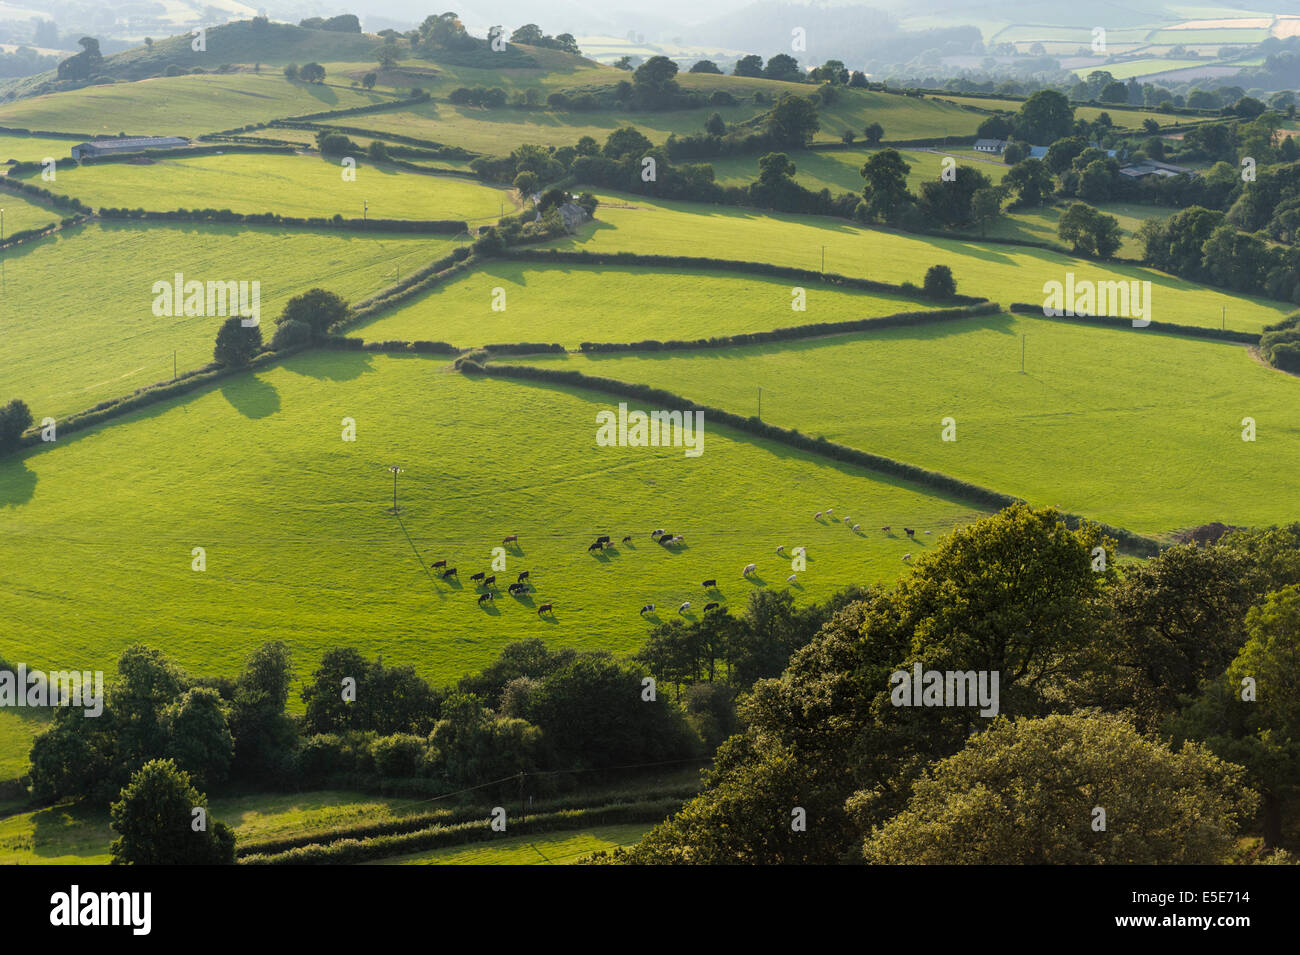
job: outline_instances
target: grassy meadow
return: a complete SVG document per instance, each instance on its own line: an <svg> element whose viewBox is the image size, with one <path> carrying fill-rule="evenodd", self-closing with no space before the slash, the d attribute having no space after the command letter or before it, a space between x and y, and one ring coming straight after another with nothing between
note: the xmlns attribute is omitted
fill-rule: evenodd
<svg viewBox="0 0 1300 955"><path fill-rule="evenodd" d="M827 187L834 195L845 191L861 194L865 183L861 171L874 149L836 150L795 151L788 154L796 167L795 180L809 189L819 190ZM915 193L924 181L940 179L946 153L917 150L898 150L909 165L908 186ZM714 168L716 181L725 186L746 185L758 179L758 155L708 160ZM1000 183L1009 168L999 161L977 161L965 158L954 152L952 156L959 165L971 165L985 174L994 183Z"/></svg>
<svg viewBox="0 0 1300 955"><path fill-rule="evenodd" d="M60 210L54 209L15 193L7 191L0 191L0 210L3 210L3 237L11 237L17 232L59 223L62 218L71 214L70 210ZM0 312L0 322L3 322L3 312Z"/></svg>
<svg viewBox="0 0 1300 955"><path fill-rule="evenodd" d="M682 249L702 250L703 254L819 269L824 247L826 271L898 283L909 281L919 285L931 264L948 264L961 292L1005 303L1042 304L1044 282L1065 280L1066 272L1075 272L1076 279L1152 281L1153 321L1219 327L1226 307L1226 328L1256 332L1294 310L1293 306L1209 288L1141 266L1100 263L1038 248L983 244L976 238L924 236L864 227L840 220L602 193L595 222L584 224L576 235L551 242L552 247L608 252L629 251L652 254L679 254Z"/></svg>
<svg viewBox="0 0 1300 955"><path fill-rule="evenodd" d="M1239 525L1266 525L1294 520L1293 494L1300 494L1300 429L1293 410L1300 405L1300 379L1256 363L1244 347L1137 330L1088 327L1034 317L999 315L933 325L727 350L525 360L664 388L688 399L742 414L754 413L756 388L763 387L763 420L949 474L979 484L1157 537L1214 520ZM952 416L958 425L956 442L941 442L942 419ZM1254 417L1258 431L1254 444L1241 439L1243 417ZM1022 337L1026 354L1025 373L1020 372ZM867 515L873 526L890 522Z"/></svg>
<svg viewBox="0 0 1300 955"><path fill-rule="evenodd" d="M0 574L0 613L26 624L6 639L5 655L32 665L108 669L124 647L137 641L163 648L191 673L235 674L249 650L268 640L286 640L304 677L327 648L350 644L443 682L483 666L508 642L538 636L555 645L626 652L640 646L647 622L637 611L650 602L669 620L683 601L719 600L739 609L755 587L785 587L790 565L774 548L807 545L810 563L793 589L799 600L822 599L848 583L891 582L905 569L900 556L926 544L816 523L812 514L829 506L882 523L924 527L938 536L980 515L973 509L912 486L705 425L704 454L689 459L682 448L597 448L596 413L618 403L581 391L462 377L436 359L343 352L309 352L0 461L0 530L7 542ZM507 553L507 574L530 569L536 593L479 607L470 574L490 569L491 549L513 533L521 547ZM460 570L460 583L445 583L428 572L431 561L446 558ZM401 463L402 520L391 517L392 463ZM665 550L648 536L658 526L685 536L684 547ZM601 533L634 540L594 556L586 546ZM341 441L343 418L356 421L357 441ZM194 547L206 548L206 571L191 570ZM722 593L709 595L698 584L717 577ZM555 602L555 616L538 617L541 602ZM758 575L742 579L742 566L756 560Z"/></svg>
<svg viewBox="0 0 1300 955"><path fill-rule="evenodd" d="M441 237L300 231L228 225L160 224L139 225L93 222L5 251L0 327L6 335L5 393L25 400L38 423L46 414L58 418L173 376L173 361L182 372L211 362L213 342L222 317L158 317L153 314L153 284L181 272L187 279L260 281L263 336L269 340L276 317L289 297L321 285L354 302L390 285L450 251L456 243Z"/></svg>
<svg viewBox="0 0 1300 955"><path fill-rule="evenodd" d="M248 214L275 212L285 216L362 218L364 201L371 219L461 219L473 222L496 221L504 209L514 208L508 191L463 177L422 175L358 158L353 181L344 180L340 160L311 155L233 153L161 160L145 163L107 163L68 168L46 187L75 196L91 206L155 210L217 208ZM42 185L39 172L25 178Z"/></svg>
<svg viewBox="0 0 1300 955"><path fill-rule="evenodd" d="M381 865L570 865L597 851L634 846L653 827L646 823L621 824L576 831L562 831L515 837L504 835L501 839L464 846L456 846L396 857L366 864Z"/></svg>
<svg viewBox="0 0 1300 955"><path fill-rule="evenodd" d="M805 283L806 313L792 310L792 281L738 273L650 267L561 266L512 262L490 262L362 325L353 326L348 333L369 340L443 340L462 347L502 342L539 341L574 348L584 341L690 340L825 321L842 321L936 308L935 303L917 297L851 290ZM505 312L491 309L496 288L505 290Z"/></svg>
<svg viewBox="0 0 1300 955"><path fill-rule="evenodd" d="M132 135L169 135L190 137L279 118L393 101L393 94L332 85L290 82L277 70L267 70L261 73L204 74L148 79L137 82L90 86L77 90L24 98L0 105L0 126L115 137L120 131Z"/></svg>

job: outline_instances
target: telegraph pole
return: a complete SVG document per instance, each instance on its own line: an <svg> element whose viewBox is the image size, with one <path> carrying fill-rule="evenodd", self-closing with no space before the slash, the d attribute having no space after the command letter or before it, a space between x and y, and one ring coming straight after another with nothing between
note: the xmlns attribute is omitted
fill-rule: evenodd
<svg viewBox="0 0 1300 955"><path fill-rule="evenodd" d="M1022 332L1022 352L1021 373L1024 373L1025 369L1025 351L1027 334Z"/></svg>
<svg viewBox="0 0 1300 955"><path fill-rule="evenodd" d="M400 511L397 501L397 477L404 469L397 465L390 465L388 469L393 473L394 480L393 489L393 506L390 513L397 515Z"/></svg>

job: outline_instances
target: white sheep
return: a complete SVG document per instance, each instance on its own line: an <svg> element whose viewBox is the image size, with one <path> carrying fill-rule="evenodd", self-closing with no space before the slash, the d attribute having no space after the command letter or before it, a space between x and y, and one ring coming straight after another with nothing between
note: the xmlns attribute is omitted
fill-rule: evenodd
<svg viewBox="0 0 1300 955"><path fill-rule="evenodd" d="M909 562L912 556L910 552L904 554L902 558L903 562Z"/></svg>
<svg viewBox="0 0 1300 955"><path fill-rule="evenodd" d="M691 601L685 601L679 608L679 614L683 613L691 607Z"/></svg>
<svg viewBox="0 0 1300 955"><path fill-rule="evenodd" d="M775 552L779 555L784 555L784 551L785 549L784 545L778 545Z"/></svg>
<svg viewBox="0 0 1300 955"><path fill-rule="evenodd" d="M749 563L743 568L742 572L742 576L748 576L756 571L756 563Z"/></svg>
<svg viewBox="0 0 1300 955"><path fill-rule="evenodd" d="M795 583L797 578L797 574L791 574L787 579L787 583Z"/></svg>
<svg viewBox="0 0 1300 955"><path fill-rule="evenodd" d="M857 532L861 529L859 524L855 524L853 525L852 526L852 531Z"/></svg>

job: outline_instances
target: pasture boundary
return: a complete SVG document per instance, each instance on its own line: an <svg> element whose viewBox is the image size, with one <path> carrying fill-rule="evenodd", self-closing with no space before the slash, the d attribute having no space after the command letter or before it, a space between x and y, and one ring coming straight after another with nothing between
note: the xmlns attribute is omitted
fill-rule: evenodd
<svg viewBox="0 0 1300 955"><path fill-rule="evenodd" d="M581 372L516 365L486 364L463 360L456 365L463 374L477 374L523 381L540 381L641 400L684 411L701 411L712 420L734 429L830 460L851 464L881 474L940 491L973 504L999 508L1025 502L1022 498L996 491L937 472L830 441L823 436L815 439L798 431L768 424L755 417L745 417L717 408L697 403L665 390L604 377L590 376ZM1129 551L1142 556L1151 556L1159 552L1160 544L1155 540L1128 530L1070 513L1062 513L1062 519L1072 528L1086 523L1095 525Z"/></svg>
<svg viewBox="0 0 1300 955"><path fill-rule="evenodd" d="M1111 316L1090 316L1086 315L1064 316L1045 316L1043 307L1024 303L1013 303L1007 307L1010 312L1066 323L1186 336L1238 344L1259 345L1260 334L1235 330L1217 329L1210 327L1151 321L1148 326L1134 327L1130 318Z"/></svg>

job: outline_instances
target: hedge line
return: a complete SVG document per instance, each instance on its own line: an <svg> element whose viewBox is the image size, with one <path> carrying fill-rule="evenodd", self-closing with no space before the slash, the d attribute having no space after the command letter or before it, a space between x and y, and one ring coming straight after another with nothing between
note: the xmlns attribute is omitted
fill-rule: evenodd
<svg viewBox="0 0 1300 955"><path fill-rule="evenodd" d="M372 317L449 279L460 273L477 267L479 261L468 247L462 246L449 255L439 259L405 279L357 304L349 317L335 326L335 330L343 330L366 318Z"/></svg>
<svg viewBox="0 0 1300 955"><path fill-rule="evenodd" d="M811 143L804 147L811 151L861 150L866 145L864 140L858 140L853 143L831 142ZM882 140L878 148L900 148L936 145L936 137L901 140ZM974 135L966 136L949 136L945 142L938 145L956 146L961 145L972 145L978 137Z"/></svg>
<svg viewBox="0 0 1300 955"><path fill-rule="evenodd" d="M47 138L66 138L81 141L91 141L99 139L120 138L122 137L109 137L94 133L74 133L37 130L15 127L0 126L0 133Z"/></svg>
<svg viewBox="0 0 1300 955"><path fill-rule="evenodd" d="M37 200L61 209L70 209L83 214L91 214L95 210L74 197L52 191L21 180L12 178L8 176L0 176L0 186L14 192L18 192Z"/></svg>
<svg viewBox="0 0 1300 955"><path fill-rule="evenodd" d="M489 818L448 826L437 826L413 832L378 836L366 839L342 839L326 845L315 843L286 851L267 855L248 855L241 860L242 864L280 865L349 864L408 853L537 833L634 822L661 822L681 806L680 799L663 799L651 801L608 805L588 810L566 810L542 814L515 821L508 820L505 833L492 831Z"/></svg>
<svg viewBox="0 0 1300 955"><path fill-rule="evenodd" d="M470 159L479 155L458 146L453 146L430 140L358 127L317 123L298 120L272 120L270 127L323 130L379 139L389 143L396 143L423 148L430 152L438 153L440 158Z"/></svg>
<svg viewBox="0 0 1300 955"><path fill-rule="evenodd" d="M555 343L551 344L522 342L523 343L493 344L482 345L481 349L491 354L523 354L546 353L565 353L566 349L562 345Z"/></svg>
<svg viewBox="0 0 1300 955"><path fill-rule="evenodd" d="M604 343L582 342L579 349L586 353L687 350L706 348L722 348L810 338L847 332L933 323L998 313L1002 309L996 302L955 308L896 313L888 316L833 322L814 323L762 332L745 333L694 340L647 340L630 343Z"/></svg>
<svg viewBox="0 0 1300 955"><path fill-rule="evenodd" d="M293 154L302 147L297 145L263 145L239 143L232 143L162 149L150 149L137 152L111 155L100 157L85 157L79 161L81 165L91 165L126 162L142 158L159 159L212 155L220 152L283 154Z"/></svg>
<svg viewBox="0 0 1300 955"><path fill-rule="evenodd" d="M332 334L319 342L323 347L340 350L399 353L439 354L453 356L461 354L461 349L446 342L419 340L414 341L400 340L389 340L368 342L362 339Z"/></svg>
<svg viewBox="0 0 1300 955"><path fill-rule="evenodd" d="M0 243L0 249L5 249L31 239L47 235L60 228L60 223L52 222L43 226L31 229L22 230L5 237L4 241Z"/></svg>
<svg viewBox="0 0 1300 955"><path fill-rule="evenodd" d="M435 827L446 827L470 823L479 823L490 814L490 809L482 806L464 806L427 811L384 821L344 825L310 833L238 844L237 855L241 857L252 855L273 855L315 844L327 844L346 839L362 840L421 831ZM610 793L599 793L593 796L540 801L532 811L539 816L562 811L598 809L605 806L674 800L678 805L699 793L700 785L684 785L641 794L627 793L631 798L623 800Z"/></svg>
<svg viewBox="0 0 1300 955"><path fill-rule="evenodd" d="M161 211L104 207L99 210L99 216L109 219L125 219L206 222L349 229L356 231L375 231L423 234L445 234L454 235L469 231L468 223L462 220L415 220L356 218L346 219L337 214L331 218L315 217L309 218L286 216L271 212L256 214L242 214L227 210L206 209Z"/></svg>
<svg viewBox="0 0 1300 955"><path fill-rule="evenodd" d="M525 380L540 380L640 400L656 406L703 412L714 422L803 451L909 481L982 506L1001 508L1024 500L943 474L829 441L824 437L812 438L797 431L769 424L755 417L748 418L691 401L667 391L610 378L589 376L580 372L530 366L485 364L463 360L458 364L462 373ZM1066 523L1073 527L1085 522L1095 525L1130 550L1143 555L1153 555L1159 551L1158 542L1132 532L1071 514L1062 514Z"/></svg>
<svg viewBox="0 0 1300 955"><path fill-rule="evenodd" d="M863 290L897 293L926 297L922 289L909 283L895 284L819 271L743 260L732 260L708 257L652 255L629 252L605 253L586 251L568 251L556 249L530 250L510 248L498 253L496 257L504 260L562 262L605 265L641 265L665 267L709 268L796 279ZM989 301L981 297L956 295L944 300L963 305L981 304Z"/></svg>
<svg viewBox="0 0 1300 955"><path fill-rule="evenodd" d="M325 118L340 117L378 112L422 103L431 99L427 93L421 93L420 95L378 103L355 107L336 110L323 111L290 117L287 119L299 121L312 121Z"/></svg>
<svg viewBox="0 0 1300 955"><path fill-rule="evenodd" d="M1260 334L1248 332L1152 321L1149 325L1139 329L1236 343L1259 344ZM1130 329L1135 329L1130 318L1111 316L1045 316L1042 307L1024 303L1012 303L1008 308L1013 313L1031 315L1067 322Z"/></svg>

